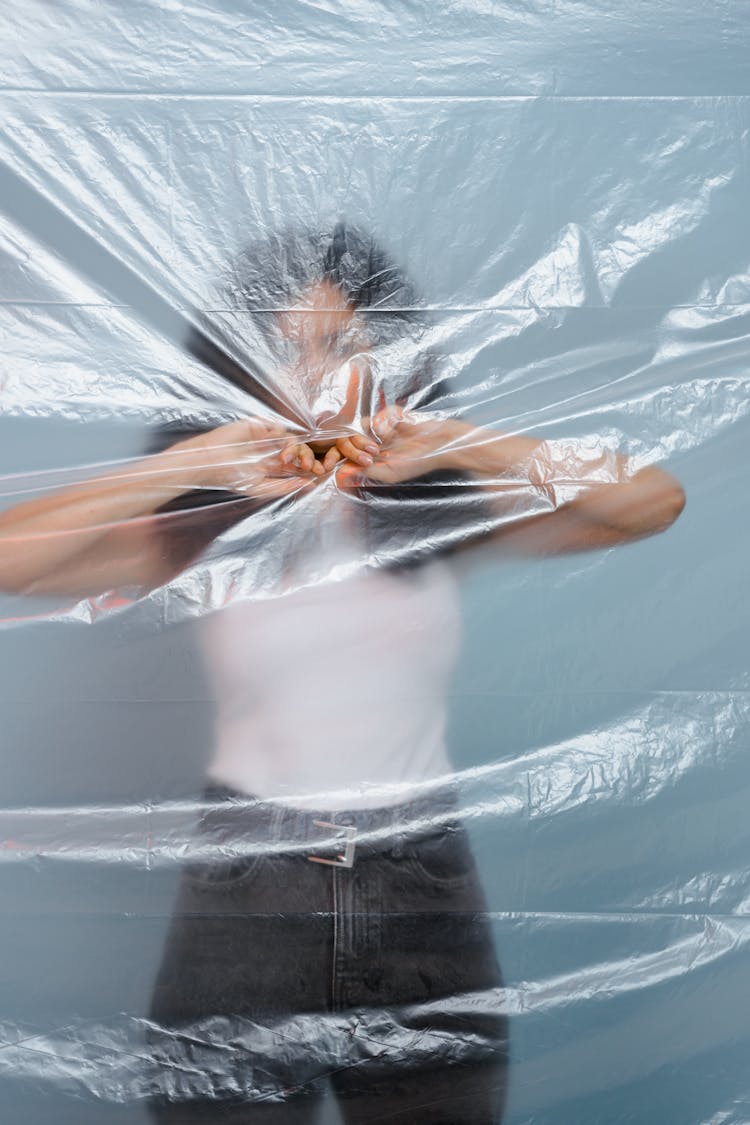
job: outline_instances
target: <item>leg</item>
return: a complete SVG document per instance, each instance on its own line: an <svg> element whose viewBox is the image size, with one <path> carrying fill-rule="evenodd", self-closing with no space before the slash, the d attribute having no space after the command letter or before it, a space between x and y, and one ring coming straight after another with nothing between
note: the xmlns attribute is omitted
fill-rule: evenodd
<svg viewBox="0 0 750 1125"><path fill-rule="evenodd" d="M380 1122L398 1125L500 1125L506 1097L508 1058L508 1022L504 1010L503 987L486 906L471 853L460 829L411 846L401 858L382 857L377 864L356 866L350 871L337 871L340 939L336 957L337 1011L349 1024L351 1040L349 1064L331 1078L346 1125Z"/></svg>
<svg viewBox="0 0 750 1125"><path fill-rule="evenodd" d="M228 1125L313 1125L324 1091L317 1059L310 1057L306 1040L312 1023L326 1010L333 922L327 904L329 881L325 870L296 857L271 856L240 870L214 866L204 878L199 868L186 871L152 1000L148 1036L154 1067L154 1096L148 1108L153 1120L167 1125L199 1125L218 1122ZM306 1013L300 1024L297 1013Z"/></svg>

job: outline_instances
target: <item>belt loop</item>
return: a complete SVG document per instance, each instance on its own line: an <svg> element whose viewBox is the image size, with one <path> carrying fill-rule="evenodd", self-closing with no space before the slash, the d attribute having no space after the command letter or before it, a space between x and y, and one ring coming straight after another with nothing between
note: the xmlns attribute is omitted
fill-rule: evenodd
<svg viewBox="0 0 750 1125"><path fill-rule="evenodd" d="M403 857L407 831L404 821L404 817L399 815L395 810L391 810L388 817L387 828L389 839L389 849L391 857L398 861Z"/></svg>
<svg viewBox="0 0 750 1125"><path fill-rule="evenodd" d="M271 845L285 844L287 842L280 838L283 836L282 828L285 810L282 804L277 803L272 806L270 821L269 832Z"/></svg>

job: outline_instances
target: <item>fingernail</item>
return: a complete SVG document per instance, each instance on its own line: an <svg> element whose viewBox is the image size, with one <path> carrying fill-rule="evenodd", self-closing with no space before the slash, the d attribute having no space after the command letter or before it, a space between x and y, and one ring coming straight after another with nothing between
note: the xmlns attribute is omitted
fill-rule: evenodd
<svg viewBox="0 0 750 1125"><path fill-rule="evenodd" d="M360 464L368 466L373 463L373 457L363 453L359 456L358 460Z"/></svg>
<svg viewBox="0 0 750 1125"><path fill-rule="evenodd" d="M367 443L364 448L369 452L374 454L377 453L379 448L377 444L373 443Z"/></svg>

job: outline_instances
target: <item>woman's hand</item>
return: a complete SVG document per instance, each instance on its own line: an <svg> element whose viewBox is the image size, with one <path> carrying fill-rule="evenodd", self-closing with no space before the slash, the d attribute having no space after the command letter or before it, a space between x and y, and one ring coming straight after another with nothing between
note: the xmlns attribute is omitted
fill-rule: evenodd
<svg viewBox="0 0 750 1125"><path fill-rule="evenodd" d="M329 472L334 469L336 465L343 461L366 468L372 465L375 457L380 452L380 445L369 436L357 433L353 433L334 439L332 444L323 450L322 471ZM314 447L319 443L313 443Z"/></svg>
<svg viewBox="0 0 750 1125"><path fill-rule="evenodd" d="M378 444L361 444L367 439L361 439L352 451L353 438L347 444L337 443L337 452L355 464L344 468L339 475L344 477L344 484L355 479L390 485L398 484L446 467L448 462L448 450L457 437L457 423L451 420L419 416L405 412L400 406L385 407L371 418L365 420L367 426L378 440ZM363 449L374 454L366 460L351 455ZM363 466L364 472L356 473L355 465Z"/></svg>
<svg viewBox="0 0 750 1125"><path fill-rule="evenodd" d="M195 478L193 488L216 488L268 498L287 494L328 474L342 461L349 461L364 468L371 466L381 446L370 436L354 433L329 438L317 435L305 441L289 440L294 436L282 424L256 418L227 424L200 436L182 441L171 447L164 456L175 456L175 471L185 472L186 467L192 466Z"/></svg>
<svg viewBox="0 0 750 1125"><path fill-rule="evenodd" d="M258 418L251 418L221 426L207 433L178 443L162 456L176 455L175 466L183 473L192 465L195 488L214 488L265 499L273 499L295 492L324 472L308 444L289 441L291 434L282 424Z"/></svg>
<svg viewBox="0 0 750 1125"><path fill-rule="evenodd" d="M280 454L281 464L302 474L310 474L315 477L323 476L325 471L323 463L316 456L316 452L311 443L296 442L286 446Z"/></svg>

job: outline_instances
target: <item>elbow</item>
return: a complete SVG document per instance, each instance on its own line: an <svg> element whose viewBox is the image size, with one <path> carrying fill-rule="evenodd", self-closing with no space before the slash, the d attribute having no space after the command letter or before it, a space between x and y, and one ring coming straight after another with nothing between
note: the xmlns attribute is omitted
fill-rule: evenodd
<svg viewBox="0 0 750 1125"><path fill-rule="evenodd" d="M674 518L673 523L677 519L684 509L686 505L686 495L684 489L676 482L676 489L674 507Z"/></svg>
<svg viewBox="0 0 750 1125"><path fill-rule="evenodd" d="M662 494L660 503L657 508L658 515L654 522L653 533L659 533L665 531L674 524L684 510L686 503L686 494L680 483L673 478L669 477Z"/></svg>
<svg viewBox="0 0 750 1125"><path fill-rule="evenodd" d="M634 492L627 507L625 518L618 522L619 528L627 537L637 539L661 533L671 527L680 516L686 505L686 494L679 481L664 471L652 466L641 470L633 479L632 483L637 485L637 492Z"/></svg>
<svg viewBox="0 0 750 1125"><path fill-rule="evenodd" d="M686 504L686 494L680 483L672 478L665 503L666 511L666 518L665 527L671 526L679 517L683 511Z"/></svg>

